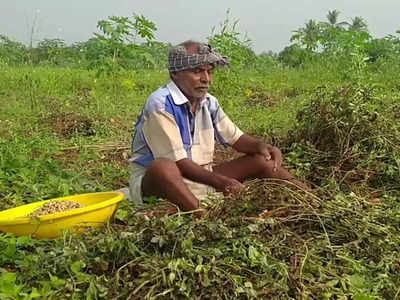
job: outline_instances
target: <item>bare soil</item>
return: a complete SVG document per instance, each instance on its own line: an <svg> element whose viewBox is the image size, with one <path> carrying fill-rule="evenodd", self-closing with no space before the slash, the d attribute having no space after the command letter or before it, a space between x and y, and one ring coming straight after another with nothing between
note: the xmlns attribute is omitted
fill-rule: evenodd
<svg viewBox="0 0 400 300"><path fill-rule="evenodd" d="M58 114L50 117L50 121L53 131L59 136L65 138L69 138L74 135L87 136L91 136L95 135L94 124L93 120L87 117L80 115L70 113L68 114Z"/></svg>

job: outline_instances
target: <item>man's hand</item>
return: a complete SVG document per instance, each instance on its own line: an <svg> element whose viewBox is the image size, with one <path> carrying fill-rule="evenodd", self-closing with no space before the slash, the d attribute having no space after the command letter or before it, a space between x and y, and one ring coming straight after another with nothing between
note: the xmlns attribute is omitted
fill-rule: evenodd
<svg viewBox="0 0 400 300"><path fill-rule="evenodd" d="M283 157L281 151L276 147L260 142L258 153L264 156L266 160L273 160L274 162L274 169L272 170L276 171L281 166L283 159Z"/></svg>
<svg viewBox="0 0 400 300"><path fill-rule="evenodd" d="M178 168L183 176L193 181L203 183L210 186L214 187L218 191L223 192L225 195L241 189L245 186L237 180L233 178L212 172L209 171L193 162L188 159L182 159L177 162Z"/></svg>
<svg viewBox="0 0 400 300"><path fill-rule="evenodd" d="M236 179L225 176L220 175L218 179L218 183L215 187L217 191L223 192L224 195L227 195L231 193L234 193L243 189L244 185Z"/></svg>

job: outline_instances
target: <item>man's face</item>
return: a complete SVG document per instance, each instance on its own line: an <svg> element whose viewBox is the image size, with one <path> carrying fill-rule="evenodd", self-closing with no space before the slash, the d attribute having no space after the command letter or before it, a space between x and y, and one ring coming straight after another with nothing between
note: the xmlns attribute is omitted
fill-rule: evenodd
<svg viewBox="0 0 400 300"><path fill-rule="evenodd" d="M190 102L202 100L205 96L211 84L212 80L212 75L213 67L210 65L205 65L191 70L187 70L171 74L174 81L188 99Z"/></svg>

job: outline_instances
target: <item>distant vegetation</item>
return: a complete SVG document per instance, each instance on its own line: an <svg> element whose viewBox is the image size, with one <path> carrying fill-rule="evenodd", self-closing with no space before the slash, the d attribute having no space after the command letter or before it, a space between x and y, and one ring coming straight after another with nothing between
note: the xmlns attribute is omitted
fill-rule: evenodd
<svg viewBox="0 0 400 300"><path fill-rule="evenodd" d="M292 67L300 66L317 60L333 60L345 63L352 54L361 55L367 62L375 62L380 59L392 59L400 56L400 31L381 38L375 38L369 33L367 23L362 17L355 17L350 22L344 21L339 22L341 12L333 10L328 12L326 21L309 20L304 26L294 31L291 40L292 44L278 53L264 52L257 56L252 49L250 40L247 36L243 36L237 31L238 20L232 21L228 11L226 19L220 24L218 28L214 27L209 38L209 42L225 55L229 55L232 60L232 65L239 68L246 64L274 63ZM36 47L29 47L0 34L0 63L8 65L22 65L26 64L64 66L90 69L114 67L129 69L147 68L152 69L165 67L168 49L170 45L154 40L157 29L156 24L140 14L132 17L118 17L114 16L98 22L97 26L101 33L95 33L93 37L85 42L78 42L68 46L62 39L45 39L39 42Z"/></svg>
<svg viewBox="0 0 400 300"><path fill-rule="evenodd" d="M359 300L400 298L400 80L400 32L375 39L368 30L367 22L361 16L342 22L338 10L332 10L323 21L311 20L293 32L290 45L278 53L267 52L255 54L250 38L240 33L237 22L228 13L225 20L211 31L208 41L223 54L231 57L231 69L216 70L210 92L218 98L227 114L244 130L280 147L284 151L286 167L314 188L309 193L275 180L249 181L241 194L206 201L207 213L202 219L196 219L187 213L165 217L165 202L150 198L143 206L125 202L108 226L77 237L67 232L58 240L43 240L0 234L0 299L350 299ZM61 196L118 189L128 184L130 147L133 125L148 95L169 80L166 64L169 45L155 40L157 25L143 15L128 17L112 17L98 22L99 32L87 41L68 45L62 39L45 39L32 48L2 35L0 43L0 210L28 203ZM215 162L235 156L230 150L217 147Z"/></svg>

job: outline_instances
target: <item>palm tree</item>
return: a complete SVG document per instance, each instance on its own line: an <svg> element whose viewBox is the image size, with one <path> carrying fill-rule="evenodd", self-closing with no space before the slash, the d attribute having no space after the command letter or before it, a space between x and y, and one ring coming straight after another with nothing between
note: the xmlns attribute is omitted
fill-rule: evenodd
<svg viewBox="0 0 400 300"><path fill-rule="evenodd" d="M319 23L314 20L310 19L305 25L305 27L295 31L290 40L291 41L297 40L306 47L307 50L314 50L317 48L318 44L318 40L320 32L320 27Z"/></svg>
<svg viewBox="0 0 400 300"><path fill-rule="evenodd" d="M362 17L356 16L352 21L350 25L349 26L349 30L359 31L363 31L367 32L368 31L368 27L366 22Z"/></svg>
<svg viewBox="0 0 400 300"><path fill-rule="evenodd" d="M330 25L336 28L337 27L342 27L348 25L348 22L338 22L339 14L340 16L340 11L339 11L335 9L331 11L328 11L327 17L328 21L326 24Z"/></svg>

